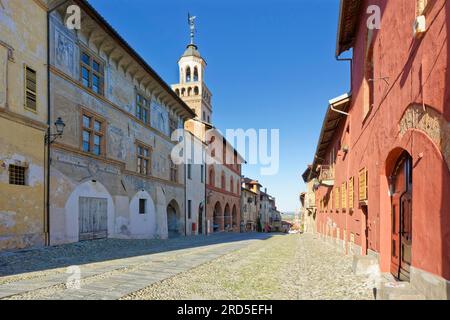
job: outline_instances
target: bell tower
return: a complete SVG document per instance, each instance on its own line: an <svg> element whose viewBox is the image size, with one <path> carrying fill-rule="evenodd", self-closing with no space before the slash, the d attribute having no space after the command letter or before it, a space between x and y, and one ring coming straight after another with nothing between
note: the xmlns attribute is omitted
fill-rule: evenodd
<svg viewBox="0 0 450 320"><path fill-rule="evenodd" d="M207 123L212 123L212 112L211 99L212 95L205 83L205 74L206 62L202 57L195 42L195 19L197 18L189 15L188 20L190 28L190 42L178 62L179 70L179 83L172 85L172 88L177 94L189 107L195 111L197 120Z"/></svg>

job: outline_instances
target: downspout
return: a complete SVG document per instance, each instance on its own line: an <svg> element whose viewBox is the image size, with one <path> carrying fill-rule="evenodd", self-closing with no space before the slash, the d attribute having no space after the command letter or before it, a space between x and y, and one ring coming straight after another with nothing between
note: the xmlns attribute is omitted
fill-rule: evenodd
<svg viewBox="0 0 450 320"><path fill-rule="evenodd" d="M50 16L52 12L56 10L60 7L68 2L70 0L65 0L56 6L52 8L47 10L47 128L47 137L50 137L51 131L51 97L50 99L51 91L51 83L50 78L51 74L50 67ZM47 150L46 151L47 156L46 163L47 161L46 186L46 200L45 227L44 231L45 237L45 245L50 247L50 181L50 167L51 163L50 154L50 146L46 140L45 142Z"/></svg>

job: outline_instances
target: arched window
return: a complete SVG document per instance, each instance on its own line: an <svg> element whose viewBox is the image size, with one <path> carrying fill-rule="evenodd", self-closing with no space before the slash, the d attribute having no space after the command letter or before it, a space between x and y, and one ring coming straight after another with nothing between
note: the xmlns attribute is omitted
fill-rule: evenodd
<svg viewBox="0 0 450 320"><path fill-rule="evenodd" d="M194 95L199 95L199 88L196 86L194 89Z"/></svg>
<svg viewBox="0 0 450 320"><path fill-rule="evenodd" d="M226 173L222 172L221 179L221 186L224 191L226 189L226 185L225 174Z"/></svg>
<svg viewBox="0 0 450 320"><path fill-rule="evenodd" d="M186 70L186 82L190 82L191 80L191 70L189 66Z"/></svg>
<svg viewBox="0 0 450 320"><path fill-rule="evenodd" d="M186 92L185 88L182 88L181 91L181 96L185 96Z"/></svg>
<svg viewBox="0 0 450 320"><path fill-rule="evenodd" d="M209 184L210 186L214 186L215 184L215 174L214 169L215 168L211 167L209 173Z"/></svg>
<svg viewBox="0 0 450 320"><path fill-rule="evenodd" d="M181 90L177 89L175 91L178 96L180 96L180 91Z"/></svg>
<svg viewBox="0 0 450 320"><path fill-rule="evenodd" d="M186 95L191 96L192 94L192 87L189 87L188 90L188 94Z"/></svg>
<svg viewBox="0 0 450 320"><path fill-rule="evenodd" d="M198 76L198 68L196 67L194 67L194 81L198 81L199 77Z"/></svg>
<svg viewBox="0 0 450 320"><path fill-rule="evenodd" d="M230 179L230 192L233 193L234 193L234 181L232 176Z"/></svg>

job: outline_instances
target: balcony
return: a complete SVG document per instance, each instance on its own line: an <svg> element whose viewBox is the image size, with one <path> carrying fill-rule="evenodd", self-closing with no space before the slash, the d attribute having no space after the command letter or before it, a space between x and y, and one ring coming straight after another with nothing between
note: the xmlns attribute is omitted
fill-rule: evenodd
<svg viewBox="0 0 450 320"><path fill-rule="evenodd" d="M319 178L319 182L321 185L330 186L334 186L334 179L335 177L334 172L334 168L331 166L326 165L322 165L320 168Z"/></svg>

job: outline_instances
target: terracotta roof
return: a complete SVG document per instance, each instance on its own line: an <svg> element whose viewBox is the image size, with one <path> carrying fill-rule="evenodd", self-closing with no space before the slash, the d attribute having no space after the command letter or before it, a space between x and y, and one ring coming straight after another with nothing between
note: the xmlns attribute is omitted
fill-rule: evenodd
<svg viewBox="0 0 450 320"><path fill-rule="evenodd" d="M336 56L338 56L345 51L349 50L353 46L359 21L360 15L360 11L362 7L362 0L341 0L340 5L340 12L339 17L337 39L336 52Z"/></svg>

